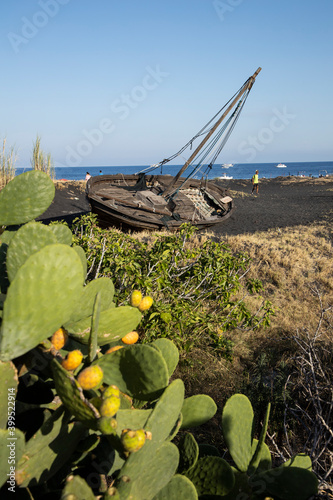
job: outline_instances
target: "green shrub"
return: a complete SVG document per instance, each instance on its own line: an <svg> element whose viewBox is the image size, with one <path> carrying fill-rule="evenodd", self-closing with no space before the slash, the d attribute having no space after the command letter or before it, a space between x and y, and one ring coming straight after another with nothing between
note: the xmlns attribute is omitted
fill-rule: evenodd
<svg viewBox="0 0 333 500"><path fill-rule="evenodd" d="M157 236L152 245L141 242L131 236L112 229L106 230L99 228L94 215L87 215L75 221L74 229L74 242L86 251L90 279L99 276L111 277L115 281L117 304L127 303L129 289L138 289L147 294L154 294L155 302L150 314L146 315L140 327L147 341L163 337L171 338L181 350L189 350L197 342L212 346L225 357L230 357L232 350L232 342L223 334L235 328L252 330L268 325L273 311L271 303L262 299L260 292L262 285L258 280L246 280L246 271L251 262L245 254L233 255L230 249L227 245L208 240L201 245L194 245L195 227L185 224L177 234ZM256 298L256 308L253 313L248 306L246 298L251 295Z"/></svg>

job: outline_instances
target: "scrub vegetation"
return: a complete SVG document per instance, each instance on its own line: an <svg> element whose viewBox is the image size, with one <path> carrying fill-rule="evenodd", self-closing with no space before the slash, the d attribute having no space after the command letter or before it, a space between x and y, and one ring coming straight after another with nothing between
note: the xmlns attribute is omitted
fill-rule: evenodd
<svg viewBox="0 0 333 500"><path fill-rule="evenodd" d="M0 366L4 388L0 400L2 410L1 433L2 492L19 490L31 498L126 498L149 500L177 497L196 500L212 494L230 500L239 496L256 499L301 500L330 498L332 465L332 287L331 228L325 224L219 239L212 234L198 234L190 225L184 225L179 233L131 234L99 228L93 215L84 216L70 228L59 221L48 226L35 221L53 201L55 186L47 173L34 170L18 176L0 192L1 298ZM8 452L16 466L8 468ZM5 444L12 438L10 452Z"/></svg>
<svg viewBox="0 0 333 500"><path fill-rule="evenodd" d="M2 150L0 150L0 190L7 184L15 177L15 168L16 156L15 152L14 147L10 147L8 151L6 143L6 139L3 139L2 146Z"/></svg>
<svg viewBox="0 0 333 500"><path fill-rule="evenodd" d="M78 244L82 245L88 256L90 277L105 276L117 276L118 298L120 305L124 299L122 289L138 287L154 296L155 301L150 314L145 317L140 333L142 343L162 336L173 339L180 350L180 362L175 373L184 380L188 394L206 393L210 395L221 409L229 396L238 391L246 394L252 402L259 421L263 416L268 403L272 403L269 438L275 460L288 459L295 451L309 453L325 490L332 491L330 475L333 466L332 457L328 447L332 437L331 415L333 407L332 334L333 275L332 236L330 226L325 224L278 229L217 239L213 234L199 234L186 227L180 236L169 233L141 233L126 235L116 230L105 231L96 227L94 219L90 216L76 223L74 231ZM196 434L198 438L222 447L224 443L217 440L219 421L214 419ZM227 279L218 273L219 264L223 267ZM209 281L214 274L214 283Z"/></svg>

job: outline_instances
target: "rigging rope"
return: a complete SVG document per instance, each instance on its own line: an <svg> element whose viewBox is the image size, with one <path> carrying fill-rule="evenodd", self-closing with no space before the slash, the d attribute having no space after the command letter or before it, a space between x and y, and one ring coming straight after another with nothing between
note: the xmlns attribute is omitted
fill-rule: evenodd
<svg viewBox="0 0 333 500"><path fill-rule="evenodd" d="M211 169L216 159L226 143L238 120L249 93L249 89L240 99L237 104L235 109L232 114L216 133L203 149L198 153L197 157L193 159L192 165L197 162L196 166L184 180L182 184L173 192L171 198L175 197L179 191L186 182L200 171L205 159L210 158L209 162L203 175L208 175L208 173Z"/></svg>
<svg viewBox="0 0 333 500"><path fill-rule="evenodd" d="M171 161L182 154L188 147L192 148L192 143L201 136L209 133L213 127L216 119L225 109L234 98L248 83L250 79L250 77L240 88L228 101L204 126L200 131L181 148L178 152L163 160L156 164L154 164L146 168L137 173L147 173L161 167L162 170L163 165ZM212 122L214 122L212 126L208 128Z"/></svg>

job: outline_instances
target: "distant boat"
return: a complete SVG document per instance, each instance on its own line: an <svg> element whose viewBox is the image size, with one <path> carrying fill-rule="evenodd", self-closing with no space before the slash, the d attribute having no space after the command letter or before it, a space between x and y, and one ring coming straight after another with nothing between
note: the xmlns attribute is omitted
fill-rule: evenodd
<svg viewBox="0 0 333 500"><path fill-rule="evenodd" d="M288 167L284 164L280 163L277 165L276 164L276 168L284 168Z"/></svg>
<svg viewBox="0 0 333 500"><path fill-rule="evenodd" d="M233 176L229 176L225 173L221 176L217 178L220 179L233 179Z"/></svg>
<svg viewBox="0 0 333 500"><path fill-rule="evenodd" d="M222 168L226 169L234 166L233 165L232 163L224 163L223 165L222 163Z"/></svg>

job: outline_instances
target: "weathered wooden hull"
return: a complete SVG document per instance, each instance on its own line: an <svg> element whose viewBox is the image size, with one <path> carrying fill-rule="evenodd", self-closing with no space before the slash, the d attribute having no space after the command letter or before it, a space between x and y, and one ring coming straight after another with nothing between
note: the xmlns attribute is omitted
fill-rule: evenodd
<svg viewBox="0 0 333 500"><path fill-rule="evenodd" d="M177 231L183 223L189 222L199 229L209 228L224 221L230 216L233 206L232 199L225 194L225 190L213 183L209 183L194 179L187 182L185 186L181 188L184 178L180 178L175 187L180 190L175 197L170 200L164 200L162 193L171 181L172 177L167 175L148 175L144 176L116 174L92 177L87 184L86 193L93 213L97 214L100 225L104 227L114 226L126 230L154 230L167 229L171 231Z"/></svg>

